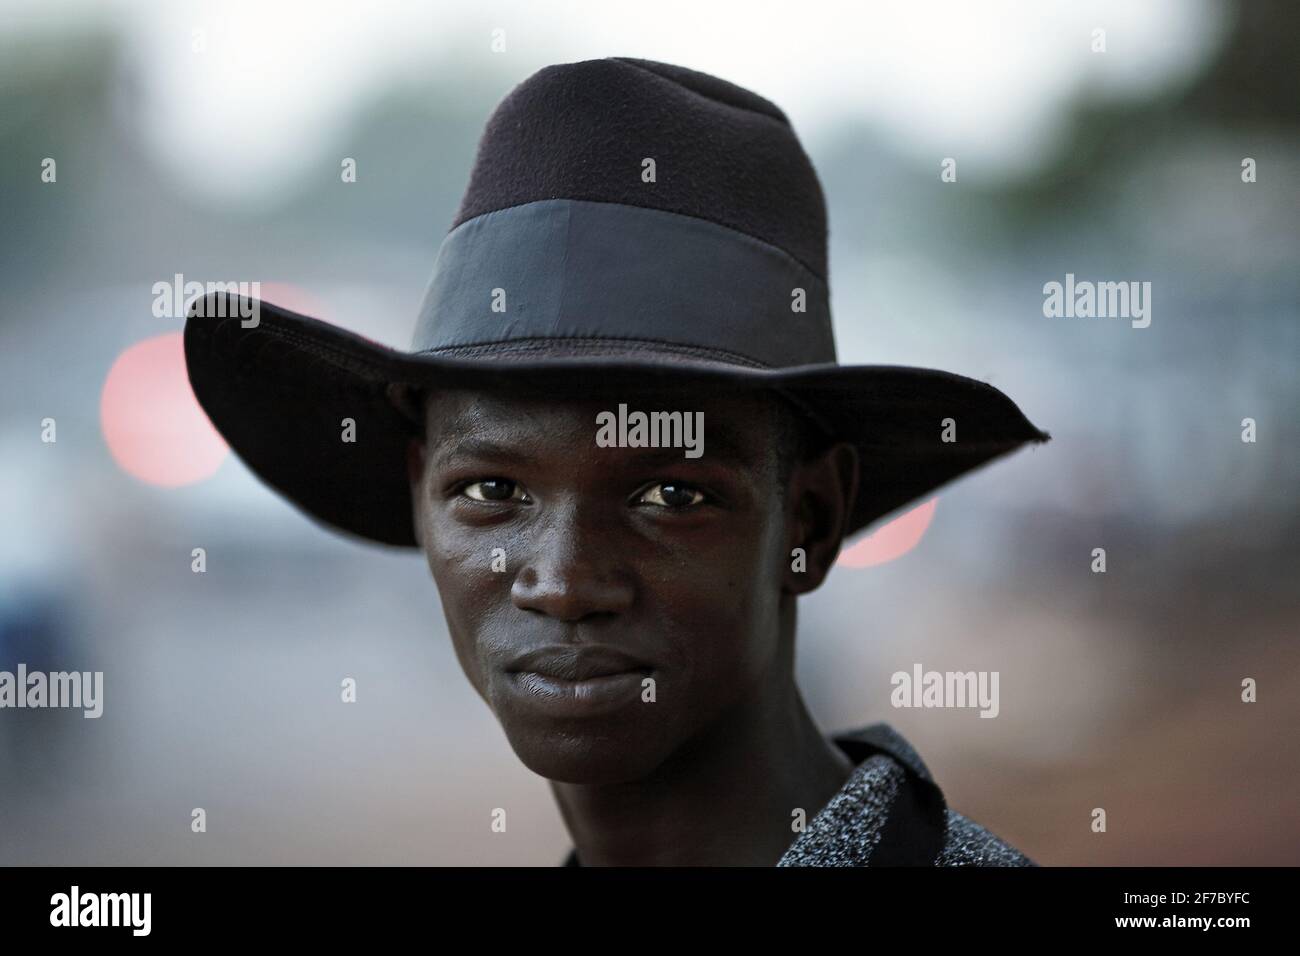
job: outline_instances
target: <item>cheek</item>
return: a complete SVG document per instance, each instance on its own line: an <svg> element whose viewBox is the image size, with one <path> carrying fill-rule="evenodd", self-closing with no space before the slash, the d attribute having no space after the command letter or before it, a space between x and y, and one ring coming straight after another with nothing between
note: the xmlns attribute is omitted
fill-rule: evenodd
<svg viewBox="0 0 1300 956"><path fill-rule="evenodd" d="M509 554L509 545L504 536L467 528L451 519L438 504L430 502L423 506L418 518L422 531L423 548L429 567L444 596L444 603L458 603L485 588L489 588L505 575L493 571L493 548L501 547Z"/></svg>
<svg viewBox="0 0 1300 956"><path fill-rule="evenodd" d="M421 518L425 556L440 597L447 626L458 658L467 675L478 685L482 679L480 663L483 635L492 632L491 622L509 600L510 575L493 569L502 567L511 568L505 556L511 551L504 536L499 540L493 535L471 534L449 522L437 520L437 515L427 510ZM494 555L494 548L503 549Z"/></svg>
<svg viewBox="0 0 1300 956"><path fill-rule="evenodd" d="M769 666L777 651L780 637L781 550L783 546L780 522L760 519L735 528L722 545L682 555L671 569L657 576L650 602L681 657L690 662L694 681L703 693L717 687L718 681L758 675Z"/></svg>

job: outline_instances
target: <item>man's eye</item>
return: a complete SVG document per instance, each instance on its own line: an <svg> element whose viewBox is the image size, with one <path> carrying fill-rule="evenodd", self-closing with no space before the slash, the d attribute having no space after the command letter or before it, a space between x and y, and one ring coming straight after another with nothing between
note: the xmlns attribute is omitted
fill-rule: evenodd
<svg viewBox="0 0 1300 956"><path fill-rule="evenodd" d="M670 508L686 508L700 503L705 500L705 495L697 489L688 485L672 482L661 482L650 487L639 496L638 503L650 504Z"/></svg>
<svg viewBox="0 0 1300 956"><path fill-rule="evenodd" d="M465 496L478 501L496 502L513 500L528 501L527 495L517 483L506 479L486 479L465 484L460 490Z"/></svg>

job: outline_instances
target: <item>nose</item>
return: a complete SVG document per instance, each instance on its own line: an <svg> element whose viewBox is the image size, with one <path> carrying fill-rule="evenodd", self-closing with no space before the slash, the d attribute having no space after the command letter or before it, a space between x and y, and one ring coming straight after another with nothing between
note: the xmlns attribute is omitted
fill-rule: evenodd
<svg viewBox="0 0 1300 956"><path fill-rule="evenodd" d="M592 616L621 614L631 607L636 593L630 577L620 565L616 542L595 516L582 517L575 506L554 509L547 523L535 525L531 536L530 549L513 581L511 592L512 603L520 609L538 612L565 622L576 622Z"/></svg>

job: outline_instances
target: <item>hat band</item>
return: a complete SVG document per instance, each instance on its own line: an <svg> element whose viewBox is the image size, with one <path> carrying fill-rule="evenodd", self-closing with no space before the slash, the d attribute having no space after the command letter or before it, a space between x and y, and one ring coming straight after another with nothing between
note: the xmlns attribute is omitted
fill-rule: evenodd
<svg viewBox="0 0 1300 956"><path fill-rule="evenodd" d="M567 199L537 201L490 212L464 222L443 239L419 316L411 349L418 352L537 339L639 340L734 354L773 368L836 362L826 283L781 249L730 228L691 216L624 204Z"/></svg>

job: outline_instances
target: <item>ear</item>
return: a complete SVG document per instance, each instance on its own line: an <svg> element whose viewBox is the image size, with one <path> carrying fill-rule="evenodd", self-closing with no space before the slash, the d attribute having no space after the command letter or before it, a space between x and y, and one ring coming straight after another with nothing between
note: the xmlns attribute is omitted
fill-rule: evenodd
<svg viewBox="0 0 1300 956"><path fill-rule="evenodd" d="M856 446L840 441L814 457L794 465L787 490L787 542L782 590L797 595L811 592L822 584L835 562L858 488L859 462ZM795 548L803 550L803 569L799 570L793 554Z"/></svg>
<svg viewBox="0 0 1300 956"><path fill-rule="evenodd" d="M406 448L406 465L408 481L414 496L423 478L425 459L425 450L423 440L412 436L408 441Z"/></svg>
<svg viewBox="0 0 1300 956"><path fill-rule="evenodd" d="M423 406L427 398L423 393L404 383L396 382L387 384L386 393L389 402L410 424L411 435L406 445L406 467L412 507L412 519L414 532L418 542L421 536L421 523L418 505L425 464L425 444Z"/></svg>
<svg viewBox="0 0 1300 956"><path fill-rule="evenodd" d="M423 547L420 502L424 499L421 492L425 465L425 447L422 438L410 437L406 447L406 465L412 509L412 525L417 542Z"/></svg>

